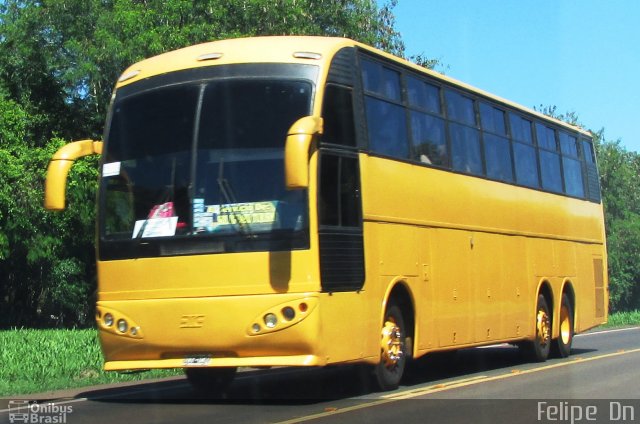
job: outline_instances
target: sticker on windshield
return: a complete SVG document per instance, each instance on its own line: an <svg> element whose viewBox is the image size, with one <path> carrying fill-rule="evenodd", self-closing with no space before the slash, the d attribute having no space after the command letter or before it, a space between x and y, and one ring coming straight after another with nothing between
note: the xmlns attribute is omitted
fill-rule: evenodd
<svg viewBox="0 0 640 424"><path fill-rule="evenodd" d="M161 237L174 236L177 228L178 216L163 218L154 218L136 221L133 232L132 237L133 238ZM143 234L139 235L140 231Z"/></svg>
<svg viewBox="0 0 640 424"><path fill-rule="evenodd" d="M218 224L225 225L240 223L253 224L268 224L276 221L276 202L268 202L242 203L219 205Z"/></svg>
<svg viewBox="0 0 640 424"><path fill-rule="evenodd" d="M102 175L104 177L115 176L120 174L121 166L121 162L113 162L111 163L105 163L103 164Z"/></svg>
<svg viewBox="0 0 640 424"><path fill-rule="evenodd" d="M214 231L219 227L234 225L273 225L277 219L277 201L271 201L229 204L200 206L200 202L196 203L194 198L194 227L201 231Z"/></svg>

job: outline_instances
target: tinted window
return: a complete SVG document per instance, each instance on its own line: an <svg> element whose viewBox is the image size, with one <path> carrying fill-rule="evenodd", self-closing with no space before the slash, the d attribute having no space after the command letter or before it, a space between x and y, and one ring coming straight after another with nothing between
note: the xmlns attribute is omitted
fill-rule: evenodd
<svg viewBox="0 0 640 424"><path fill-rule="evenodd" d="M578 197L584 197L584 186L583 182L582 169L580 161L566 157L563 157L564 180L567 194Z"/></svg>
<svg viewBox="0 0 640 424"><path fill-rule="evenodd" d="M595 164L595 157L592 144L588 141L586 140L582 140L582 146L584 158L585 162L589 164Z"/></svg>
<svg viewBox="0 0 640 424"><path fill-rule="evenodd" d="M361 222L360 215L360 195L358 163L357 158L323 154L320 161L319 219L320 225L327 226L359 227Z"/></svg>
<svg viewBox="0 0 640 424"><path fill-rule="evenodd" d="M480 102L480 107L481 121L482 127L485 131L489 131L501 135L506 135L505 114L503 111L488 104Z"/></svg>
<svg viewBox="0 0 640 424"><path fill-rule="evenodd" d="M448 165L448 160L445 131L445 124L443 119L435 117L431 115L413 111L411 115L412 141L412 158L423 163L444 166Z"/></svg>
<svg viewBox="0 0 640 424"><path fill-rule="evenodd" d="M486 173L489 178L491 178L503 181L513 181L513 174L510 148L508 139L490 134L485 134L484 139L484 143L486 167Z"/></svg>
<svg viewBox="0 0 640 424"><path fill-rule="evenodd" d="M446 90L446 97L448 118L454 120L474 126L476 125L475 113L473 104L473 100L454 91Z"/></svg>
<svg viewBox="0 0 640 424"><path fill-rule="evenodd" d="M101 240L118 243L108 255L131 255L141 246L122 243L138 238L192 237L197 238L220 237L245 239L248 234L258 237L270 237L278 233L298 231L306 227L306 196L303 190L298 194L286 190L284 184L284 143L288 129L298 119L309 114L312 94L311 84L303 81L228 78L158 87L116 100L105 156L107 161L116 163L117 171L103 177ZM150 219L164 218L162 229L147 225ZM223 248L234 250L241 247L228 245ZM261 247L265 249L275 248L276 244ZM211 249L203 244L199 249ZM122 247L124 252L114 252Z"/></svg>
<svg viewBox="0 0 640 424"><path fill-rule="evenodd" d="M457 124L450 124L451 143L452 155L452 164L454 169L467 173L479 175L483 172L480 147L479 135L479 131L469 127Z"/></svg>
<svg viewBox="0 0 640 424"><path fill-rule="evenodd" d="M576 137L570 135L564 132L560 131L559 136L561 152L565 155L571 156L577 158L578 156L577 141Z"/></svg>
<svg viewBox="0 0 640 424"><path fill-rule="evenodd" d="M339 178L340 159L338 156L328 155L321 155L320 170L319 210L319 221L320 225L334 226L338 226L340 221L339 184L338 178Z"/></svg>
<svg viewBox="0 0 640 424"><path fill-rule="evenodd" d="M333 85L328 85L326 89L323 108L323 116L324 120L323 127L323 141L325 142L355 147L356 143L353 117L352 94L350 89Z"/></svg>
<svg viewBox="0 0 640 424"><path fill-rule="evenodd" d="M562 192L562 183L560 171L560 154L540 150L540 165L542 181L542 187L547 190L555 192Z"/></svg>
<svg viewBox="0 0 640 424"><path fill-rule="evenodd" d="M430 112L438 114L442 114L440 103L440 91L439 87L433 85L425 82L414 77L409 76L407 78L408 100L410 105L424 110Z"/></svg>
<svg viewBox="0 0 640 424"><path fill-rule="evenodd" d="M374 152L399 158L408 158L408 139L405 112L403 107L384 101L369 97L366 97L365 101L370 149Z"/></svg>
<svg viewBox="0 0 640 424"><path fill-rule="evenodd" d="M387 68L376 62L364 59L362 61L362 68L363 82L365 91L377 94L386 98L397 101L401 101L401 94L400 75L397 71Z"/></svg>
<svg viewBox="0 0 640 424"><path fill-rule="evenodd" d="M543 148L551 150L557 150L555 138L555 130L544 125L536 122L536 130L538 145Z"/></svg>
<svg viewBox="0 0 640 424"><path fill-rule="evenodd" d="M531 187L539 187L537 161L535 148L529 145L518 143L513 143L516 179L516 183Z"/></svg>
<svg viewBox="0 0 640 424"><path fill-rule="evenodd" d="M517 115L513 114L509 114L511 128L511 132L513 139L518 141L527 143L532 145L532 134L531 121L525 119Z"/></svg>

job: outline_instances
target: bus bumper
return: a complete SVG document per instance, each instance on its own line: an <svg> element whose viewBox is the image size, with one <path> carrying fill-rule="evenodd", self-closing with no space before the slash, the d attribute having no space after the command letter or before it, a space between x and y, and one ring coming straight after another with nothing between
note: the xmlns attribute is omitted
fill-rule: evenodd
<svg viewBox="0 0 640 424"><path fill-rule="evenodd" d="M318 298L312 294L276 294L266 295L140 300L98 301L96 319L105 361L104 370L123 370L165 368L259 366L317 366L326 364L326 358L319 353L322 349L320 333L319 306Z"/></svg>

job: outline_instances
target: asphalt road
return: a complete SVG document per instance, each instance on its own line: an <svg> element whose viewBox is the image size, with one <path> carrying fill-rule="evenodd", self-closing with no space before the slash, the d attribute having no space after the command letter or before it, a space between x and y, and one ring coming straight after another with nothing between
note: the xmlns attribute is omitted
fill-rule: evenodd
<svg viewBox="0 0 640 424"><path fill-rule="evenodd" d="M0 424L10 423L10 413L29 412L29 417L14 415L14 421L27 418L27 422L102 423L285 423L309 422L320 423L540 423L607 423L611 422L640 423L640 327L583 334L574 339L572 355L565 359L553 359L541 364L523 362L517 348L505 345L463 350L456 353L428 356L414 364L405 383L396 392L374 393L358 367L338 367L323 369L283 369L241 372L224 399L214 399L198 396L183 378L119 387L97 388L20 397L38 405L18 411L7 409L9 399L0 402Z"/></svg>

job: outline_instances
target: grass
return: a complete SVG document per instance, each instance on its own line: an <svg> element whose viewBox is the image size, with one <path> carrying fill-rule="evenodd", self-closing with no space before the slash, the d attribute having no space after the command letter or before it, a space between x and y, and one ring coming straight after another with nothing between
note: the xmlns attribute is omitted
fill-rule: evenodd
<svg viewBox="0 0 640 424"><path fill-rule="evenodd" d="M623 312L618 312L610 314L608 321L605 327L616 327L629 326L640 325L640 309L635 311Z"/></svg>
<svg viewBox="0 0 640 424"><path fill-rule="evenodd" d="M142 380L182 374L180 370L157 370L133 374L121 374L113 372L104 372L102 368L103 358L95 329L77 330L50 330L15 329L0 331L0 397L41 392L110 383Z"/></svg>
<svg viewBox="0 0 640 424"><path fill-rule="evenodd" d="M180 375L182 370L156 370L133 374L123 374L102 371L103 359L95 329L77 330L49 330L16 329L0 331L0 397L33 393L111 383L131 381ZM619 312L610 315L606 327L640 325L640 310L631 312Z"/></svg>

